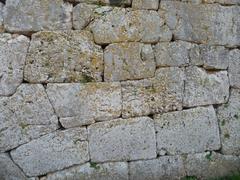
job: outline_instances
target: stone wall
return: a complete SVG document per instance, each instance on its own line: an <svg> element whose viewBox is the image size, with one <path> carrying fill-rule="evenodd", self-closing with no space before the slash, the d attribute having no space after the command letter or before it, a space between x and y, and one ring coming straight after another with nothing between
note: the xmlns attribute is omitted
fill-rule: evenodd
<svg viewBox="0 0 240 180"><path fill-rule="evenodd" d="M0 179L7 180L39 179L44 180L170 180L183 178L206 179L224 176L240 171L240 0L160 0L98 0L6 0L4 4L0 2L0 150Z"/></svg>

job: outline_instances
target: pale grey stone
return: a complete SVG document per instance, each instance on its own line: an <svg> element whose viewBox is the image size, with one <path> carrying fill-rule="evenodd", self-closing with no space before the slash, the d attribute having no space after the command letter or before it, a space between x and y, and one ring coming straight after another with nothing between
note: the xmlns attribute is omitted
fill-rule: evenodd
<svg viewBox="0 0 240 180"><path fill-rule="evenodd" d="M184 167L183 160L180 156L165 156L157 159L142 161L138 161L130 162L129 164L129 168L130 180L179 180L180 178L185 176L185 171Z"/></svg>
<svg viewBox="0 0 240 180"><path fill-rule="evenodd" d="M12 161L8 154L3 153L1 154L0 155L0 179L3 180L27 180L27 178L24 174Z"/></svg>
<svg viewBox="0 0 240 180"><path fill-rule="evenodd" d="M137 117L139 118L125 119L120 119L104 122L97 123L89 126L88 131L89 145L90 157L93 162L118 161L125 161L143 159L150 159L156 157L156 145L154 124L151 118L145 117Z"/></svg>
<svg viewBox="0 0 240 180"><path fill-rule="evenodd" d="M100 164L92 163L87 163L83 165L79 166L75 166L55 173L51 173L46 176L47 177L40 179L43 180L93 180L128 180L128 164L125 162L118 162L112 163L114 162L111 162L107 163Z"/></svg>
<svg viewBox="0 0 240 180"><path fill-rule="evenodd" d="M156 73L154 78L137 81L130 81L122 82L123 109L122 115L125 119L127 117L140 116L158 113L176 110L182 110L182 103L184 84L184 75L183 71L179 68L175 67L171 67L169 68L163 68L157 69Z"/></svg>
<svg viewBox="0 0 240 180"><path fill-rule="evenodd" d="M97 5L101 4L104 5L102 4L117 6L127 6L131 5L132 0L68 0L66 1L73 2L78 2L82 3L97 4Z"/></svg>
<svg viewBox="0 0 240 180"><path fill-rule="evenodd" d="M228 103L221 106L217 108L217 115L219 120L221 136L222 149L220 150L225 154L230 154L228 155L234 154L240 156L240 105L240 90L238 89L232 89L230 94L230 98Z"/></svg>
<svg viewBox="0 0 240 180"><path fill-rule="evenodd" d="M75 128L62 131L58 131L48 134L30 142L19 147L11 152L11 155L15 163L29 176L37 176L72 166L73 165L81 164L88 161L89 159L88 149L87 134L86 128Z"/></svg>
<svg viewBox="0 0 240 180"><path fill-rule="evenodd" d="M0 2L0 32L3 32L4 31L3 20L3 10L4 4Z"/></svg>
<svg viewBox="0 0 240 180"><path fill-rule="evenodd" d="M152 77L154 76L156 67L154 55L151 45L148 45L140 43L134 42L130 42L132 43L122 43L112 44L106 47L104 51L104 80L107 81L113 81L134 80L148 78Z"/></svg>
<svg viewBox="0 0 240 180"><path fill-rule="evenodd" d="M167 25L163 25L162 27L161 25L161 31L159 35L160 37L159 41L162 42L168 42L172 40L172 32Z"/></svg>
<svg viewBox="0 0 240 180"><path fill-rule="evenodd" d="M230 83L231 86L236 88L240 88L240 50L237 49L235 50L230 51L229 56L229 70L228 68Z"/></svg>
<svg viewBox="0 0 240 180"><path fill-rule="evenodd" d="M32 83L47 82L81 82L98 81L102 81L103 69L103 51L100 46L94 44L92 36L90 32L86 31L72 31L60 32L44 31L33 34L29 49L28 55L26 61L26 65L24 71L24 76L25 80Z"/></svg>
<svg viewBox="0 0 240 180"><path fill-rule="evenodd" d="M187 110L180 111L160 114L154 116L155 123L155 127L157 134L157 149L158 153L163 149L167 151L167 154L173 155L177 154L192 153L202 152L208 150L216 150L220 149L220 140L218 123L216 115L213 106L207 107L200 107Z"/></svg>
<svg viewBox="0 0 240 180"><path fill-rule="evenodd" d="M187 157L185 164L186 171L188 176L194 176L200 179L207 180L211 179L215 179L229 175L232 175L232 173L236 173L240 171L240 158L235 156L227 155L223 155L213 152L205 152L207 153L195 154L189 154Z"/></svg>
<svg viewBox="0 0 240 180"><path fill-rule="evenodd" d="M32 85L28 84L22 84L17 90L13 96L9 97L0 97L0 151L6 151L15 148L20 145L28 142L43 135L53 131L58 128L58 120L48 99L47 95L43 86L39 84Z"/></svg>
<svg viewBox="0 0 240 180"><path fill-rule="evenodd" d="M154 10L157 10L159 6L159 0L132 0L132 8L135 9L145 9L152 10L150 9Z"/></svg>
<svg viewBox="0 0 240 180"><path fill-rule="evenodd" d="M50 0L52 1L46 0L7 0L4 9L4 25L7 31L13 32L28 33L44 30L64 30L72 28L71 15L72 9L72 5L68 3L64 3L63 0Z"/></svg>
<svg viewBox="0 0 240 180"><path fill-rule="evenodd" d="M239 5L240 5L240 0L203 0L204 3L219 3L225 5L236 5L234 4Z"/></svg>
<svg viewBox="0 0 240 180"><path fill-rule="evenodd" d="M18 36L19 35L13 35L5 33L1 34L0 35L0 87L0 96L9 96L15 93L16 90L18 86L22 83L23 79L23 70L28 47L29 45L29 39L26 37L22 35Z"/></svg>
<svg viewBox="0 0 240 180"><path fill-rule="evenodd" d="M111 11L107 12L102 16L100 18L96 18L90 26L90 28L93 33L95 42L98 44L106 44L123 42L130 41L140 41L146 43L153 43L159 40L160 31L160 27L163 23L160 17L156 11L150 10L133 10L125 8L115 8Z"/></svg>
<svg viewBox="0 0 240 180"><path fill-rule="evenodd" d="M216 104L226 103L228 99L229 95L229 82L227 74L227 71L225 71L209 72L201 68L195 66L191 66L186 68L185 73L186 76L185 87L183 102L183 106L187 107L191 107L203 105Z"/></svg>
<svg viewBox="0 0 240 180"><path fill-rule="evenodd" d="M57 114L60 118L61 124L66 128L94 123L92 122L97 121L103 121L112 119L117 118L121 115L121 88L120 83L103 83L69 84L47 84L47 93L52 104Z"/></svg>

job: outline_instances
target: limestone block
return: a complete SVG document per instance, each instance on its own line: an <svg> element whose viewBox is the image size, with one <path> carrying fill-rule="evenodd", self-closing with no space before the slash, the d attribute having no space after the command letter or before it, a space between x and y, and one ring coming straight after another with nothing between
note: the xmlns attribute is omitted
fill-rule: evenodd
<svg viewBox="0 0 240 180"><path fill-rule="evenodd" d="M94 162L117 161L126 161L142 159L150 159L156 157L156 145L154 125L152 119L145 117L137 117L139 118L125 119L120 119L104 122L97 123L89 126L88 129L89 147L91 160Z"/></svg>
<svg viewBox="0 0 240 180"><path fill-rule="evenodd" d="M151 45L142 44L142 43L132 42L134 43L122 43L112 44L106 47L104 51L104 80L107 81L116 81L131 80L135 80L153 77L155 73L156 66L155 62L154 55Z"/></svg>
<svg viewBox="0 0 240 180"><path fill-rule="evenodd" d="M150 9L154 10L157 10L159 6L159 0L132 0L132 8L137 9L145 9L152 10Z"/></svg>
<svg viewBox="0 0 240 180"><path fill-rule="evenodd" d="M236 88L240 88L240 50L236 50L238 49L230 51L229 56L229 68L228 70L229 74L230 84L231 86Z"/></svg>
<svg viewBox="0 0 240 180"><path fill-rule="evenodd" d="M226 103L228 99L229 95L229 82L227 74L227 71L221 71L213 72L211 71L209 72L201 68L195 66L191 66L186 68L185 72L186 78L184 96L183 101L183 105L186 107L191 107L203 105L216 104Z"/></svg>
<svg viewBox="0 0 240 180"><path fill-rule="evenodd" d="M20 145L28 142L43 135L53 131L58 128L58 120L49 101L46 93L43 86L39 84L32 85L26 84L22 84L14 95L10 97L0 97L0 151L6 151L15 148Z"/></svg>
<svg viewBox="0 0 240 180"><path fill-rule="evenodd" d="M62 131L58 131L48 134L21 146L11 152L11 155L15 163L17 163L20 168L22 168L25 173L29 176L37 176L72 166L72 165L81 164L89 160L88 150L87 133L86 128L75 128Z"/></svg>
<svg viewBox="0 0 240 180"><path fill-rule="evenodd" d="M121 102L122 104L121 95L121 88L120 83L103 83L69 84L47 84L47 93L52 104L57 114L60 118L61 124L66 128L84 125L90 124L96 121L103 121L112 119L117 118L121 115Z"/></svg>
<svg viewBox="0 0 240 180"><path fill-rule="evenodd" d="M18 86L22 83L23 79L23 72L27 51L29 44L29 39L26 37L22 35L18 36L19 35L13 35L6 33L2 33L4 34L0 34L0 87L0 96L9 96L15 93L16 90Z"/></svg>

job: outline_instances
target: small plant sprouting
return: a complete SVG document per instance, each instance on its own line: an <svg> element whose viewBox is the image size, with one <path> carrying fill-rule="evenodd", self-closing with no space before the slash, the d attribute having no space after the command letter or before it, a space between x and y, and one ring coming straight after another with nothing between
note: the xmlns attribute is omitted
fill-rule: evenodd
<svg viewBox="0 0 240 180"><path fill-rule="evenodd" d="M100 169L100 167L97 163L91 162L90 163L90 167L96 169L96 170Z"/></svg>
<svg viewBox="0 0 240 180"><path fill-rule="evenodd" d="M212 152L211 151L207 153L205 157L206 157L206 160L207 158L210 162L212 159Z"/></svg>

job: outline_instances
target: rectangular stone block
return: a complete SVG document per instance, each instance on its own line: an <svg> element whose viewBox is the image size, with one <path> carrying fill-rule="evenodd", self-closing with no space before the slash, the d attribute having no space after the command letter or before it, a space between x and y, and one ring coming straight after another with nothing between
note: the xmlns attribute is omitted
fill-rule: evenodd
<svg viewBox="0 0 240 180"><path fill-rule="evenodd" d="M29 176L39 176L51 172L72 166L72 165L81 164L89 160L88 147L87 136L87 132L85 128L75 128L71 129L62 131L58 131L48 134L30 142L21 146L15 150L11 151L11 155L15 163Z"/></svg>
<svg viewBox="0 0 240 180"><path fill-rule="evenodd" d="M171 67L169 68L161 68L156 71L154 78L137 81L132 81L122 82L123 110L122 115L125 119L127 117L140 116L159 113L164 112L176 110L182 110L182 102L184 75L183 71L179 68L175 67Z"/></svg>
<svg viewBox="0 0 240 180"><path fill-rule="evenodd" d="M152 10L150 9L154 10L157 10L159 6L159 0L132 0L132 8L135 9L145 9Z"/></svg>
<svg viewBox="0 0 240 180"><path fill-rule="evenodd" d="M163 151L170 155L202 152L208 150L216 150L220 149L220 142L218 122L213 106L208 107L200 107L187 110L180 111L161 114L154 116L155 123L155 127L157 134L157 150L159 154Z"/></svg>
<svg viewBox="0 0 240 180"><path fill-rule="evenodd" d="M90 124L96 121L104 121L109 120L120 117L122 108L121 92L121 88L120 83L103 83L69 84L47 84L47 93L52 104L57 114L60 119L61 124L66 128L85 125Z"/></svg>
<svg viewBox="0 0 240 180"><path fill-rule="evenodd" d="M240 50L236 49L231 51L230 50L229 57L229 67L228 71L229 73L230 85L235 88L239 88L240 90Z"/></svg>
<svg viewBox="0 0 240 180"><path fill-rule="evenodd" d="M88 127L89 148L90 152L90 157L93 162L118 161L126 161L142 159L150 159L156 157L156 145L154 125L152 119L145 117L138 117L140 118L124 119L119 119L106 122L102 122L94 124Z"/></svg>

